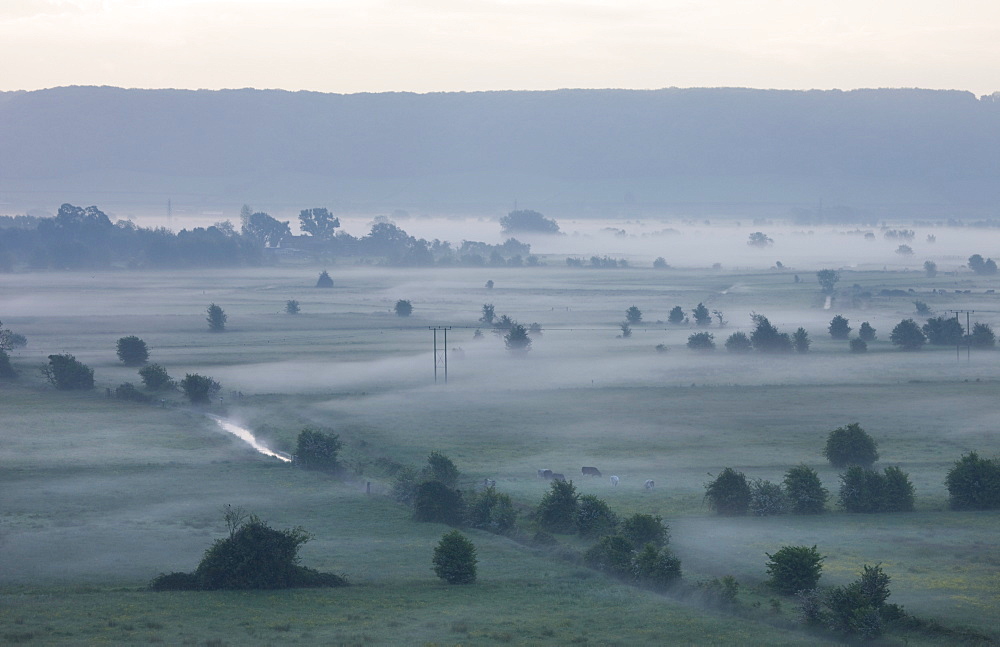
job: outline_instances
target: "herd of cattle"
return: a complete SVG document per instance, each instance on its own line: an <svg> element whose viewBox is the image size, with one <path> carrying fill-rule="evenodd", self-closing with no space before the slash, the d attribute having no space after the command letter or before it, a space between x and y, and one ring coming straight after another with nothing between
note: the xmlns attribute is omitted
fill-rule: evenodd
<svg viewBox="0 0 1000 647"><path fill-rule="evenodd" d="M567 481L565 475L560 473L556 473L549 469L538 469L537 472L538 477L547 480ZM585 466L581 468L582 476L602 477L602 474L598 468L590 466ZM653 489L655 485L654 480L648 478L644 483L644 489L648 491ZM612 486L617 486L621 480L618 475L610 475L610 482Z"/></svg>

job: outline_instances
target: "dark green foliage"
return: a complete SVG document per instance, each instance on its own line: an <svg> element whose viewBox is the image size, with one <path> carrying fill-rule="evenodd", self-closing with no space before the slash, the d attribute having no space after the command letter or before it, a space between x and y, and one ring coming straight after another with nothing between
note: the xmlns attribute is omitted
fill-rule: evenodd
<svg viewBox="0 0 1000 647"><path fill-rule="evenodd" d="M872 606L862 591L860 583L856 581L844 586L834 587L827 592L824 599L824 604L827 610L826 617L829 628L836 632L853 636L858 636L866 640L877 638L882 632L884 628L884 623L877 609Z"/></svg>
<svg viewBox="0 0 1000 647"><path fill-rule="evenodd" d="M706 485L706 496L710 505L719 515L732 516L738 516L748 514L751 496L751 488L744 474L727 466L715 479Z"/></svg>
<svg viewBox="0 0 1000 647"><path fill-rule="evenodd" d="M488 325L492 325L495 318L495 308L493 304L483 304L482 309L482 315L479 319L479 321Z"/></svg>
<svg viewBox="0 0 1000 647"><path fill-rule="evenodd" d="M744 332L735 332L726 340L725 344L726 350L733 353L742 354L752 352L753 348L750 338Z"/></svg>
<svg viewBox="0 0 1000 647"><path fill-rule="evenodd" d="M158 592L169 591L188 591L201 589L201 582L198 576L193 573L175 572L165 574L160 574L152 580L149 586L150 590Z"/></svg>
<svg viewBox="0 0 1000 647"><path fill-rule="evenodd" d="M538 523L541 529L554 533L570 534L576 532L576 521L579 504L579 496L572 481L561 481L555 480L551 482L549 491L545 493L538 506L536 512Z"/></svg>
<svg viewBox="0 0 1000 647"><path fill-rule="evenodd" d="M450 584L470 584L476 581L476 566L477 562L476 549L472 542L456 529L443 535L438 545L434 551L432 560L434 573L441 579Z"/></svg>
<svg viewBox="0 0 1000 647"><path fill-rule="evenodd" d="M660 516L643 513L636 513L620 521L619 533L629 541L636 550L647 544L652 544L657 547L666 545L669 540L669 531Z"/></svg>
<svg viewBox="0 0 1000 647"><path fill-rule="evenodd" d="M855 353L866 353L868 349L867 343L863 340L859 338L850 340L850 352Z"/></svg>
<svg viewBox="0 0 1000 647"><path fill-rule="evenodd" d="M146 343L141 339L136 336L129 336L118 339L117 344L117 357L127 366L141 366L148 360L149 354Z"/></svg>
<svg viewBox="0 0 1000 647"><path fill-rule="evenodd" d="M663 257L657 257L653 263L653 269L669 269L669 265Z"/></svg>
<svg viewBox="0 0 1000 647"><path fill-rule="evenodd" d="M769 481L761 479L752 479L750 483L751 494L748 511L755 516L767 516L783 514L787 511L788 503L781 487Z"/></svg>
<svg viewBox="0 0 1000 647"><path fill-rule="evenodd" d="M841 485L838 502L847 512L864 513L893 512L913 511L914 491L907 474L897 467L887 467L882 473L853 464L841 476Z"/></svg>
<svg viewBox="0 0 1000 647"><path fill-rule="evenodd" d="M687 341L687 347L692 350L705 351L714 350L715 348L714 337L712 333L704 332L691 334Z"/></svg>
<svg viewBox="0 0 1000 647"><path fill-rule="evenodd" d="M287 314L296 315L300 313L300 305L298 301L293 299L294 300L287 300L286 303L285 311Z"/></svg>
<svg viewBox="0 0 1000 647"><path fill-rule="evenodd" d="M504 233L510 233L521 231L554 234L559 232L559 227L556 221L551 219L545 218L541 213L531 210L516 210L510 212L505 216L500 219L500 224Z"/></svg>
<svg viewBox="0 0 1000 647"><path fill-rule="evenodd" d="M926 323L922 326L922 331L931 345L957 345L962 342L965 332L963 327L956 317L937 317L928 319Z"/></svg>
<svg viewBox="0 0 1000 647"><path fill-rule="evenodd" d="M696 325L701 326L706 326L711 325L712 317L707 307L703 303L699 303L692 311L693 318Z"/></svg>
<svg viewBox="0 0 1000 647"><path fill-rule="evenodd" d="M422 480L419 472L415 469L411 467L403 467L396 472L391 488L390 496L395 500L406 505L413 505L416 494L417 487Z"/></svg>
<svg viewBox="0 0 1000 647"><path fill-rule="evenodd" d="M937 276L937 264L934 262L929 260L924 262L923 266L925 273L928 278L933 278Z"/></svg>
<svg viewBox="0 0 1000 647"><path fill-rule="evenodd" d="M850 465L871 466L879 457L876 441L856 423L851 423L844 427L837 428L829 433L823 452L824 457L828 459L831 465L838 468Z"/></svg>
<svg viewBox="0 0 1000 647"><path fill-rule="evenodd" d="M0 322L0 351L10 351L27 345L27 339L22 335L14 332L9 329L3 328L2 322Z"/></svg>
<svg viewBox="0 0 1000 647"><path fill-rule="evenodd" d="M993 330L988 324L980 323L975 323L973 327L969 340L971 347L977 349L993 349L996 344L996 337Z"/></svg>
<svg viewBox="0 0 1000 647"><path fill-rule="evenodd" d="M148 364L138 371L144 385L148 388L154 390L164 389L172 385L172 381L165 368L157 364Z"/></svg>
<svg viewBox="0 0 1000 647"><path fill-rule="evenodd" d="M620 324L621 333L620 338L630 338L632 335L631 325L626 321Z"/></svg>
<svg viewBox="0 0 1000 647"><path fill-rule="evenodd" d="M679 306L674 306L670 311L668 315L668 322L672 324L677 325L684 323L685 317L683 309Z"/></svg>
<svg viewBox="0 0 1000 647"><path fill-rule="evenodd" d="M751 341L755 350L764 353L783 353L792 351L792 342L790 336L786 333L780 333L769 321L767 317L752 312L751 318L755 325L755 329L750 336Z"/></svg>
<svg viewBox="0 0 1000 647"><path fill-rule="evenodd" d="M74 356L69 354L48 355L49 363L42 368L42 373L52 385L61 390L81 390L92 389L94 385L93 369L76 360Z"/></svg>
<svg viewBox="0 0 1000 647"><path fill-rule="evenodd" d="M614 513L605 501L593 495L583 495L578 498L577 517L577 530L581 536L590 538L604 536L614 532L619 522L618 516Z"/></svg>
<svg viewBox="0 0 1000 647"><path fill-rule="evenodd" d="M462 494L459 490L453 489L438 481L424 481L417 485L414 498L414 520L422 522L434 522L457 526L461 524L464 514L464 502Z"/></svg>
<svg viewBox="0 0 1000 647"><path fill-rule="evenodd" d="M848 319L838 314L831 321L828 327L829 333L833 339L843 340L848 339L849 334L852 329L849 325Z"/></svg>
<svg viewBox="0 0 1000 647"><path fill-rule="evenodd" d="M931 313L931 309L929 305L922 301L917 300L913 302L914 304L916 313L922 315L927 315Z"/></svg>
<svg viewBox="0 0 1000 647"><path fill-rule="evenodd" d="M860 339L866 342L870 342L876 340L876 330L871 326L869 322L865 321L860 325L858 333Z"/></svg>
<svg viewBox="0 0 1000 647"><path fill-rule="evenodd" d="M295 465L307 469L333 472L339 469L338 454L343 445L338 434L328 433L312 428L306 427L298 434L294 458Z"/></svg>
<svg viewBox="0 0 1000 647"><path fill-rule="evenodd" d="M769 584L780 593L787 595L792 595L802 590L815 589L821 575L823 558L814 546L810 548L805 546L783 546L774 555L765 553L769 559L767 566L767 571L770 576Z"/></svg>
<svg viewBox="0 0 1000 647"><path fill-rule="evenodd" d="M895 326L890 334L890 341L895 345L899 346L901 350L908 351L912 351L919 350L927 341L926 337L917 324L911 319L905 319Z"/></svg>
<svg viewBox="0 0 1000 647"><path fill-rule="evenodd" d="M799 353L807 353L811 344L807 331L803 328L799 327L792 336L792 342L794 350Z"/></svg>
<svg viewBox="0 0 1000 647"><path fill-rule="evenodd" d="M495 487L490 486L481 491L470 494L465 514L466 524L472 527L483 529L496 534L505 534L515 529L517 512L509 495L497 492Z"/></svg>
<svg viewBox="0 0 1000 647"><path fill-rule="evenodd" d="M825 269L817 272L817 278L822 290L823 294L833 294L836 284L840 279L839 272L829 269Z"/></svg>
<svg viewBox="0 0 1000 647"><path fill-rule="evenodd" d="M666 547L651 542L646 544L632 557L632 572L638 583L656 590L663 590L681 578L681 561Z"/></svg>
<svg viewBox="0 0 1000 647"><path fill-rule="evenodd" d="M394 306L394 310L397 316L402 317L408 317L412 314L413 310L412 303L408 300L398 300Z"/></svg>
<svg viewBox="0 0 1000 647"><path fill-rule="evenodd" d="M0 350L0 379L13 379L17 377L17 373L11 364L9 356L6 351Z"/></svg>
<svg viewBox="0 0 1000 647"><path fill-rule="evenodd" d="M642 320L642 314L641 310L637 307L633 305L626 310L626 321L630 324L639 324Z"/></svg>
<svg viewBox="0 0 1000 647"><path fill-rule="evenodd" d="M323 270L320 274L314 287L321 288L334 288L334 282L326 270Z"/></svg>
<svg viewBox="0 0 1000 647"><path fill-rule="evenodd" d="M339 219L331 214L327 208L321 207L316 208L306 209L301 210L298 216L301 230L319 240L325 241L329 241L333 239L335 235L335 231L340 225Z"/></svg>
<svg viewBox="0 0 1000 647"><path fill-rule="evenodd" d="M253 212L245 205L241 213L241 233L244 238L261 247L278 247L282 239L290 235L289 221L279 221L265 212Z"/></svg>
<svg viewBox="0 0 1000 647"><path fill-rule="evenodd" d="M793 514L819 514L823 512L828 495L828 491L823 487L816 471L805 464L790 468L785 474L783 484L790 511Z"/></svg>
<svg viewBox="0 0 1000 647"><path fill-rule="evenodd" d="M992 275L996 274L998 268L996 262L991 259L984 259L980 254L973 254L968 260L968 267L977 274L982 275Z"/></svg>
<svg viewBox="0 0 1000 647"><path fill-rule="evenodd" d="M761 248L767 247L773 245L774 241L764 233L758 231L750 234L746 245Z"/></svg>
<svg viewBox="0 0 1000 647"><path fill-rule="evenodd" d="M516 355L521 355L525 354L530 350L532 341L528 335L526 328L522 325L517 323L513 323L504 337L505 346L507 350Z"/></svg>
<svg viewBox="0 0 1000 647"><path fill-rule="evenodd" d="M210 402L212 397L221 389L221 385L216 381L209 377L196 374L186 374L185 378L180 382L180 387L192 404L206 404Z"/></svg>
<svg viewBox="0 0 1000 647"><path fill-rule="evenodd" d="M430 453L427 460L427 464L423 470L422 475L425 480L436 480L451 488L456 486L460 473L457 467L452 460L445 455L435 451Z"/></svg>
<svg viewBox="0 0 1000 647"><path fill-rule="evenodd" d="M631 542L619 535L609 535L601 538L599 542L584 553L583 558L585 563L592 568L620 577L630 577L632 573L633 548Z"/></svg>
<svg viewBox="0 0 1000 647"><path fill-rule="evenodd" d="M221 307L213 303L207 308L207 316L206 320L209 326L209 330L213 332L223 332L228 318Z"/></svg>
<svg viewBox="0 0 1000 647"><path fill-rule="evenodd" d="M881 610L884 606L886 601L891 594L888 586L891 580L890 576L883 572L880 563L873 566L863 565L862 573L858 581L862 594L871 606Z"/></svg>
<svg viewBox="0 0 1000 647"><path fill-rule="evenodd" d="M1000 460L980 458L976 452L970 452L959 459L948 471L945 482L949 492L950 508L958 510L983 510L1000 508Z"/></svg>
<svg viewBox="0 0 1000 647"><path fill-rule="evenodd" d="M115 388L115 396L117 399L138 402L148 402L151 398L140 391L132 383L126 382Z"/></svg>

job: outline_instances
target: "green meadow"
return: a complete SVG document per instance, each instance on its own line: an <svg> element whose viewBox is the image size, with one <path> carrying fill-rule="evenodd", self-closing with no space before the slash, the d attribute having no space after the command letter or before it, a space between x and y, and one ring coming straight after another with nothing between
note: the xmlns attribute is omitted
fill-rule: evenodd
<svg viewBox="0 0 1000 647"><path fill-rule="evenodd" d="M798 621L796 603L765 588L767 555L786 545L816 545L825 558L822 586L853 581L864 564L883 564L895 602L919 618L1000 640L995 618L1000 610L1000 513L949 511L944 476L961 454L1000 455L996 426L1000 353L932 347L904 354L888 343L890 329L923 299L938 313L974 308L976 321L1000 325L993 277L866 268L842 271L841 296L827 310L813 273L769 270L568 269L557 256L540 268L393 269L368 266L289 264L261 268L194 271L0 274L0 321L30 342L11 356L20 378L0 386L0 644L184 644L188 645L369 644L651 644L821 644L833 638L808 632ZM582 494L596 494L621 514L649 511L666 519L686 585L664 596L622 584L578 563L586 542L564 535L553 550L470 529L480 559L477 584L446 586L431 571L431 551L447 527L413 522L409 510L388 497L387 461L417 466L436 450L455 461L469 490L489 477L521 507L521 525L547 489L537 469L566 473ZM227 504L242 506L278 528L301 526L314 536L300 551L303 565L344 575L352 586L340 589L244 592L148 592L145 587L158 573L193 570L207 547L226 532L221 510ZM828 431L855 421L878 440L881 466L897 465L908 473L917 493L914 513L850 515L835 507L839 473L821 455ZM832 498L821 516L717 517L704 502L705 483L726 466L778 483L788 468L803 463L815 468ZM140 377L115 357L116 339L137 334L175 380L196 372L221 382L220 398L205 409L193 408L175 391L142 405L105 398L105 390ZM301 470L259 455L204 414L220 415L250 429L274 450L291 451L303 426L324 426L340 433L345 474L340 478ZM751 331L751 312L764 314L784 333L803 326L814 340L810 354L730 356L722 344L734 330ZM91 392L60 392L47 385L39 371L48 354L69 352L94 369L97 387ZM523 323L543 326L526 357L513 357L478 319L484 302ZM695 327L664 324L673 305L689 311L700 302L725 314L726 328L711 325L718 350L699 354L684 347ZM825 332L834 313L875 326L878 337L863 355ZM730 575L741 584L735 607L718 606L699 584ZM912 632L884 637L882 644L954 644L956 635ZM441 364L435 384L431 326L447 326L448 382ZM214 302L229 316L225 333L209 333L204 312ZM618 325L631 304L642 309L643 319L624 340ZM391 311L398 298L413 302L413 316L401 319ZM322 268L335 278L332 290L312 287ZM874 296L853 301L846 296L854 283ZM915 290L910 296L878 297L881 289ZM602 478L582 477L581 466L598 466ZM301 315L284 313L287 299L299 300Z"/></svg>

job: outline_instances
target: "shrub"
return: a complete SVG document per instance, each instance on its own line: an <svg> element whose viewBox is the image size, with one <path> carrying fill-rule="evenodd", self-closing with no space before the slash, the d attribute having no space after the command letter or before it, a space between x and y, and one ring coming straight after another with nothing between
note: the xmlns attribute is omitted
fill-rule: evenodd
<svg viewBox="0 0 1000 647"><path fill-rule="evenodd" d="M139 366L145 364L149 356L148 348L145 342L136 336L129 336L118 339L117 344L117 357L127 366Z"/></svg>
<svg viewBox="0 0 1000 647"><path fill-rule="evenodd" d="M1000 461L980 458L976 452L970 452L959 459L948 471L945 482L949 492L949 503L951 508L957 510L983 510L1000 508Z"/></svg>
<svg viewBox="0 0 1000 647"><path fill-rule="evenodd" d="M891 580L890 576L884 573L880 563L871 567L866 564L863 567L861 575L858 581L862 594L871 606L877 609L883 609L886 600L892 595L888 587Z"/></svg>
<svg viewBox="0 0 1000 647"><path fill-rule="evenodd" d="M210 402L212 397L221 390L221 385L216 381L209 377L196 374L186 374L184 379L180 383L181 388L192 404L206 404Z"/></svg>
<svg viewBox="0 0 1000 647"><path fill-rule="evenodd" d="M631 543L621 535L610 535L601 538L597 544L586 551L583 557L585 563L592 568L606 572L619 577L629 577L633 571L632 567L633 551Z"/></svg>
<svg viewBox="0 0 1000 647"><path fill-rule="evenodd" d="M928 343L935 345L959 345L963 340L965 332L963 327L955 317L936 317L934 318L929 318L925 324L921 328L927 339Z"/></svg>
<svg viewBox="0 0 1000 647"><path fill-rule="evenodd" d="M287 300L286 303L285 312L288 314L295 315L300 313L300 303L296 300Z"/></svg>
<svg viewBox="0 0 1000 647"><path fill-rule="evenodd" d="M811 342L809 339L807 331L804 328L800 327L795 332L792 337L792 342L794 350L799 353L808 353Z"/></svg>
<svg viewBox="0 0 1000 647"><path fill-rule="evenodd" d="M681 561L666 547L657 545L651 542L644 545L632 558L632 571L635 578L639 583L657 590L663 590L681 577Z"/></svg>
<svg viewBox="0 0 1000 647"><path fill-rule="evenodd" d="M139 402L148 402L150 398L137 389L132 383L126 382L115 388L115 397L118 399Z"/></svg>
<svg viewBox="0 0 1000 647"><path fill-rule="evenodd" d="M395 477L390 490L390 495L394 500L407 505L413 505L416 494L417 487L421 481L419 472L415 469L411 467L402 467L396 472Z"/></svg>
<svg viewBox="0 0 1000 647"><path fill-rule="evenodd" d="M172 385L173 383L165 368L157 364L148 364L139 370L139 374L142 379L144 385L148 388L154 390L158 390L166 388Z"/></svg>
<svg viewBox="0 0 1000 647"><path fill-rule="evenodd" d="M166 574L160 574L152 580L149 586L150 590L158 592L167 591L178 591L199 590L202 588L200 580L194 573L174 572Z"/></svg>
<svg viewBox="0 0 1000 647"><path fill-rule="evenodd" d="M228 318L221 307L213 303L208 308L206 321L208 322L209 330L212 332L223 332Z"/></svg>
<svg viewBox="0 0 1000 647"><path fill-rule="evenodd" d="M868 513L912 511L914 498L913 488L906 473L897 467L888 467L881 473L852 464L841 476L841 485L838 502L848 512Z"/></svg>
<svg viewBox="0 0 1000 647"><path fill-rule="evenodd" d="M774 554L766 554L769 559L767 566L767 571L770 576L769 584L781 594L791 595L803 590L815 589L821 574L823 557L817 552L815 544L812 548L801 546L784 546Z"/></svg>
<svg viewBox="0 0 1000 647"><path fill-rule="evenodd" d="M727 351L742 354L752 352L753 347L749 337L744 332L735 332L726 340L725 345Z"/></svg>
<svg viewBox="0 0 1000 647"><path fill-rule="evenodd" d="M687 341L687 347L693 350L706 351L715 349L714 337L711 333L705 332L701 332L690 335Z"/></svg>
<svg viewBox="0 0 1000 647"><path fill-rule="evenodd" d="M408 300L401 300L403 299L397 301L394 307L394 310L397 316L402 317L408 317L412 314L413 310L412 303Z"/></svg>
<svg viewBox="0 0 1000 647"><path fill-rule="evenodd" d="M536 510L537 519L540 527L548 532L570 534L576 530L576 520L579 503L579 498L572 481L557 481L552 481L549 491L542 498Z"/></svg>
<svg viewBox="0 0 1000 647"><path fill-rule="evenodd" d="M642 319L642 312L637 306L633 305L626 310L626 321L630 324L636 324L641 323Z"/></svg>
<svg viewBox="0 0 1000 647"><path fill-rule="evenodd" d="M624 339L630 338L632 335L632 331L631 326L629 322L625 321L620 324L621 333L620 337Z"/></svg>
<svg viewBox="0 0 1000 647"><path fill-rule="evenodd" d="M618 516L614 513L605 501L593 495L584 495L579 497L576 520L578 533L584 537L597 537L613 533L619 522Z"/></svg>
<svg viewBox="0 0 1000 647"><path fill-rule="evenodd" d="M434 550L432 561L435 574L441 579L450 584L470 584L475 582L477 558L475 545L459 531L455 530L443 535L438 545Z"/></svg>
<svg viewBox="0 0 1000 647"><path fill-rule="evenodd" d="M904 351L912 351L919 350L927 341L926 337L917 324L911 319L905 319L895 326L890 334L890 341Z"/></svg>
<svg viewBox="0 0 1000 647"><path fill-rule="evenodd" d="M715 479L706 485L706 497L709 501L710 506L720 515L733 516L745 515L749 508L751 493L750 485L742 472L726 467Z"/></svg>
<svg viewBox="0 0 1000 647"><path fill-rule="evenodd" d="M452 460L443 454L435 451L430 453L427 460L427 464L422 471L423 478L427 480L436 480L452 488L456 486L460 473L457 467Z"/></svg>
<svg viewBox="0 0 1000 647"><path fill-rule="evenodd" d="M791 468L786 472L783 483L789 506L789 511L794 514L818 514L823 512L828 495L828 491L823 487L816 471L804 464Z"/></svg>
<svg viewBox="0 0 1000 647"><path fill-rule="evenodd" d="M515 529L517 512L509 495L497 492L495 487L490 486L480 492L472 493L469 497L469 501L466 507L466 523L471 527L483 529L496 534L505 534Z"/></svg>
<svg viewBox="0 0 1000 647"><path fill-rule="evenodd" d="M780 333L774 325L770 323L769 319L763 315L752 313L751 318L755 325L755 329L750 336L751 343L757 352L768 353L777 353L790 352L793 348L790 336L785 333Z"/></svg>
<svg viewBox="0 0 1000 647"><path fill-rule="evenodd" d="M828 328L830 334L833 339L844 340L848 338L849 334L852 329L849 325L849 320L841 315L837 314L831 321Z"/></svg>
<svg viewBox="0 0 1000 647"><path fill-rule="evenodd" d="M884 482L880 512L906 512L914 510L914 489L907 474L897 466L889 466L884 469L883 476Z"/></svg>
<svg viewBox="0 0 1000 647"><path fill-rule="evenodd" d="M460 525L464 515L464 502L460 490L453 489L438 481L426 481L416 486L413 505L414 509L414 521L442 523L455 526Z"/></svg>
<svg viewBox="0 0 1000 647"><path fill-rule="evenodd" d="M929 305L921 300L913 301L916 313L922 315L927 315L931 313L931 309Z"/></svg>
<svg viewBox="0 0 1000 647"><path fill-rule="evenodd" d="M853 582L845 586L834 587L827 592L824 603L828 611L827 620L829 628L837 632L849 635L857 635L867 640L878 637L883 632L883 622L877 610L871 606L862 591L859 582Z"/></svg>
<svg viewBox="0 0 1000 647"><path fill-rule="evenodd" d="M766 516L784 514L787 508L787 502L783 491L780 486L769 481L761 479L753 479L750 483L750 499L748 511L755 516Z"/></svg>
<svg viewBox="0 0 1000 647"><path fill-rule="evenodd" d="M974 348L979 349L991 349L995 347L996 343L996 337L992 329L988 324L980 323L973 324L973 326L969 341L970 345Z"/></svg>
<svg viewBox="0 0 1000 647"><path fill-rule="evenodd" d="M334 282L326 270L323 270L320 274L314 287L321 288L330 288L334 287Z"/></svg>
<svg viewBox="0 0 1000 647"><path fill-rule="evenodd" d="M858 333L860 339L866 342L870 342L876 340L876 330L871 326L869 322L865 321L860 326Z"/></svg>
<svg viewBox="0 0 1000 647"><path fill-rule="evenodd" d="M867 343L863 339L857 338L850 341L850 352L855 353L866 353L868 349Z"/></svg>
<svg viewBox="0 0 1000 647"><path fill-rule="evenodd" d="M510 327L504 335L505 346L507 350L516 355L523 355L530 351L532 341L528 335L527 330L523 325L512 321Z"/></svg>
<svg viewBox="0 0 1000 647"><path fill-rule="evenodd" d="M851 423L844 427L837 428L829 433L823 454L834 467L843 467L850 465L870 466L878 459L877 444L875 440L856 423Z"/></svg>
<svg viewBox="0 0 1000 647"><path fill-rule="evenodd" d="M11 379L16 378L17 373L11 364L9 356L6 351L0 350L0 379Z"/></svg>
<svg viewBox="0 0 1000 647"><path fill-rule="evenodd" d="M338 454L343 445L338 434L328 433L312 428L306 427L298 434L294 458L295 464L301 468L331 472L338 470Z"/></svg>
<svg viewBox="0 0 1000 647"><path fill-rule="evenodd" d="M636 513L620 521L619 533L631 542L634 549L638 550L643 546L650 543L658 547L666 545L669 540L669 530L660 516L643 513Z"/></svg>
<svg viewBox="0 0 1000 647"><path fill-rule="evenodd" d="M42 373L52 385L61 390L80 390L93 389L94 383L93 370L77 360L73 355L67 354L48 355L49 363L42 368Z"/></svg>
<svg viewBox="0 0 1000 647"><path fill-rule="evenodd" d="M679 325L685 322L685 315L682 306L674 306L670 311L668 315L668 322L675 325Z"/></svg>
<svg viewBox="0 0 1000 647"><path fill-rule="evenodd" d="M692 311L692 316L697 326L706 326L711 325L712 317L707 307L703 303L699 303Z"/></svg>

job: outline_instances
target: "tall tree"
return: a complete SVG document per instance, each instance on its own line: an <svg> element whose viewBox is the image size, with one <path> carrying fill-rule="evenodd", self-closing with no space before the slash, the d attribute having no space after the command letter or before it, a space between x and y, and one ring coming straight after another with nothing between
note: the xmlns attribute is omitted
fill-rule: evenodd
<svg viewBox="0 0 1000 647"><path fill-rule="evenodd" d="M277 247L284 238L290 235L289 221L279 221L265 212L254 212L242 220L241 232L243 236L262 247Z"/></svg>
<svg viewBox="0 0 1000 647"><path fill-rule="evenodd" d="M831 269L825 269L817 272L817 279L824 294L833 294L836 284L840 279L840 273Z"/></svg>
<svg viewBox="0 0 1000 647"><path fill-rule="evenodd" d="M300 229L316 239L327 241L333 239L337 228L340 226L339 218L333 216L326 207L318 207L314 208L301 210L299 216Z"/></svg>

